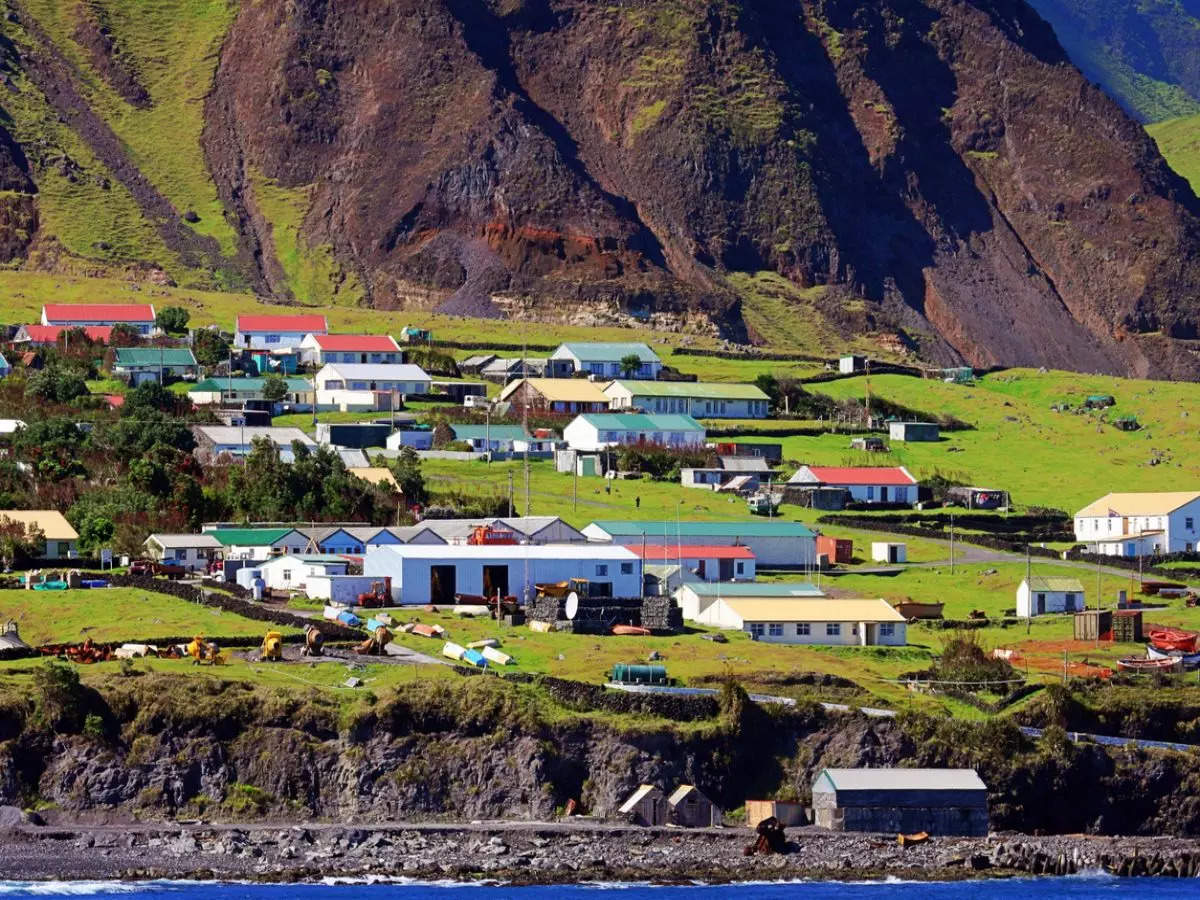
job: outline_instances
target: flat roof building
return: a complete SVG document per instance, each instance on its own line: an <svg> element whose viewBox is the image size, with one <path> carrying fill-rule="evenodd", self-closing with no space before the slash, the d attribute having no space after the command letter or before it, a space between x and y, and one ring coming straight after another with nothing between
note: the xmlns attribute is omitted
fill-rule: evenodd
<svg viewBox="0 0 1200 900"><path fill-rule="evenodd" d="M640 544L644 537L648 543L721 546L739 545L749 547L754 554L758 568L773 566L804 567L815 563L815 533L802 523L767 519L728 521L673 521L665 520L597 520L584 527L583 534L590 540L627 545Z"/></svg>
<svg viewBox="0 0 1200 900"><path fill-rule="evenodd" d="M874 832L891 834L926 832L932 835L985 836L988 832L987 788L974 769L861 768L855 769L825 768L815 778L812 785L812 803L816 825L836 831Z"/></svg>

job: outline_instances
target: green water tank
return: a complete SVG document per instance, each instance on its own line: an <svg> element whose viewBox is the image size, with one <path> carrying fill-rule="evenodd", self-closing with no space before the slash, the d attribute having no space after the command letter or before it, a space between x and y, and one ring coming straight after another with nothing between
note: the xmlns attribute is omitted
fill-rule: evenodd
<svg viewBox="0 0 1200 900"><path fill-rule="evenodd" d="M643 684L666 684L667 680L666 667L659 665L631 664L615 664L611 674L611 680L618 683Z"/></svg>

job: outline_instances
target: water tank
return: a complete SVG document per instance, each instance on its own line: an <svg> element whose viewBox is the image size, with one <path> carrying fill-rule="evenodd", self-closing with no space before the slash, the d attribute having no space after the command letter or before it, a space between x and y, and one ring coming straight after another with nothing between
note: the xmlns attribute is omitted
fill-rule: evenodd
<svg viewBox="0 0 1200 900"><path fill-rule="evenodd" d="M667 679L666 668L660 665L630 664L615 664L611 674L611 680L618 683L639 684L665 684Z"/></svg>

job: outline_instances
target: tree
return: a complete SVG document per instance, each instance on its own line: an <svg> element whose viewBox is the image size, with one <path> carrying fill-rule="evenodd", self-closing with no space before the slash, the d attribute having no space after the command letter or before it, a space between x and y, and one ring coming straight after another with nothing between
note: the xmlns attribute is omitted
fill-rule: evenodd
<svg viewBox="0 0 1200 900"><path fill-rule="evenodd" d="M202 329L196 331L193 337L193 353L200 364L206 366L215 366L228 360L230 347L229 343L217 331L209 329Z"/></svg>
<svg viewBox="0 0 1200 900"><path fill-rule="evenodd" d="M180 397L156 381L148 381L140 384L135 388L127 392L121 414L128 416L135 416L145 411L157 411L172 414L176 412L179 405Z"/></svg>
<svg viewBox="0 0 1200 900"><path fill-rule="evenodd" d="M44 534L36 524L28 524L10 519L6 516L0 516L0 557L3 561L5 569L9 569L15 562L25 562L35 558L40 554L44 543Z"/></svg>
<svg viewBox="0 0 1200 900"><path fill-rule="evenodd" d="M188 322L190 318L190 314L187 310L180 307L169 306L160 310L156 317L156 325L167 333L181 334L186 332Z"/></svg>
<svg viewBox="0 0 1200 900"><path fill-rule="evenodd" d="M49 418L30 421L26 427L15 432L12 441L13 454L18 460L31 466L34 477L40 482L51 482L87 474L80 458L89 438L69 418Z"/></svg>
<svg viewBox="0 0 1200 900"><path fill-rule="evenodd" d="M49 402L66 403L76 398L87 394L88 390L85 380L75 372L58 366L46 368L30 377L27 382L26 396Z"/></svg>
<svg viewBox="0 0 1200 900"><path fill-rule="evenodd" d="M185 422L153 409L141 409L136 414L125 416L106 428L97 429L96 441L109 450L114 459L132 460L140 457L156 445L162 444L180 451L189 452L195 448L195 437Z"/></svg>
<svg viewBox="0 0 1200 900"><path fill-rule="evenodd" d="M621 358L620 363L620 368L623 376L630 379L640 371L642 364L640 356L634 352Z"/></svg>
<svg viewBox="0 0 1200 900"><path fill-rule="evenodd" d="M117 323L112 328L109 339L109 347L127 347L140 345L142 341L142 334L133 326L127 323Z"/></svg>
<svg viewBox="0 0 1200 900"><path fill-rule="evenodd" d="M275 403L282 401L287 395L288 391L287 382L283 376L276 374L269 374L264 377L262 392L264 399L270 402Z"/></svg>
<svg viewBox="0 0 1200 900"><path fill-rule="evenodd" d="M454 442L455 438L453 429L444 422L438 422L434 427L432 431L432 445L434 448L441 449Z"/></svg>
<svg viewBox="0 0 1200 900"><path fill-rule="evenodd" d="M78 529L80 548L86 552L94 552L110 545L115 532L115 526L112 520L102 515L92 515L85 518Z"/></svg>

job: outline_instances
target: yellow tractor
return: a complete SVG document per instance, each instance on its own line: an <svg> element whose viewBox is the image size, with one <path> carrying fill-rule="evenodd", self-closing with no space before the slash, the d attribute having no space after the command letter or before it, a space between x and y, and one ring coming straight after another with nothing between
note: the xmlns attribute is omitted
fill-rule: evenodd
<svg viewBox="0 0 1200 900"><path fill-rule="evenodd" d="M284 659L283 650L283 637L281 633L277 631L269 631L264 638L260 650L260 661L281 661Z"/></svg>

